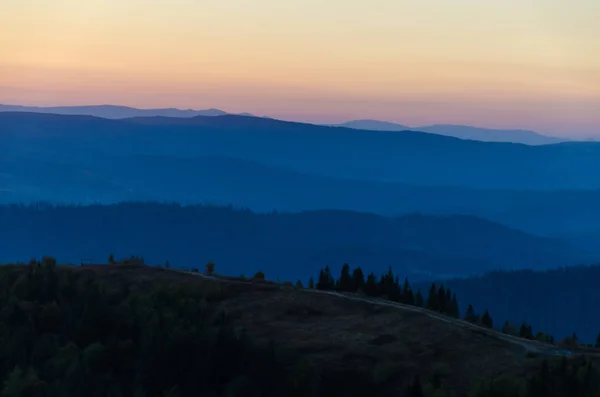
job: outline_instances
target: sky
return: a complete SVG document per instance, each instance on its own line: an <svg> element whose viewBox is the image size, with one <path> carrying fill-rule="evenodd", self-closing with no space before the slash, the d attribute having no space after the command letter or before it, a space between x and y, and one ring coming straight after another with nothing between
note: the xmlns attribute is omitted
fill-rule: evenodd
<svg viewBox="0 0 600 397"><path fill-rule="evenodd" d="M380 119L414 126L439 123L463 124L499 128L525 128L555 135L574 136L600 135L600 0L210 0L2 0L0 19L0 103L43 106L109 104L139 107L218 108L231 112L246 112L285 119L315 122L338 122L354 119Z"/></svg>

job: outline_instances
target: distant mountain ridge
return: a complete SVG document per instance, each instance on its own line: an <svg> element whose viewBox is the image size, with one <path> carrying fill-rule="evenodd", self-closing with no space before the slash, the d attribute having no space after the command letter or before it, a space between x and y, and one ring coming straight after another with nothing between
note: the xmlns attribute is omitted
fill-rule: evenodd
<svg viewBox="0 0 600 397"><path fill-rule="evenodd" d="M163 263L167 258L175 268L198 266L199 261L213 260L222 272L229 275L250 274L258 267L267 274L293 280L313 274L326 265L337 269L344 263L363 266L365 271L384 272L389 267L413 280L479 274L496 269L544 269L587 262L589 255L553 239L538 237L479 218L468 216L429 216L413 214L392 218L350 211L325 210L297 213L280 213L258 214L249 211L213 206L182 206L174 204L140 203L123 203L105 206L51 207L38 204L34 206L0 206L0 218L6 227L0 229L0 262L11 262L27 255L39 257L52 251L60 261L73 262L86 257L100 262L111 251L117 256L142 255L150 263ZM57 228L55 233L47 233L50 226Z"/></svg>
<svg viewBox="0 0 600 397"><path fill-rule="evenodd" d="M6 105L0 104L0 112L23 112L46 113L65 115L83 115L114 119L141 117L159 117L182 118L188 118L200 116L219 116L231 114L219 109L210 109L202 110L167 108L147 109L141 109L124 106L106 105L78 106L38 107L23 106L15 105ZM254 116L248 113L243 113L240 115L249 116Z"/></svg>
<svg viewBox="0 0 600 397"><path fill-rule="evenodd" d="M505 142L520 143L530 145L543 145L568 141L567 139L543 135L533 131L523 130L509 130L482 128L470 126L437 124L429 126L412 127L395 123L370 119L354 120L339 124L326 124L332 127L342 127L354 129L380 131L404 131L411 130L465 139L489 142ZM19 112L46 113L64 115L84 115L112 119L118 119L146 117L191 118L199 116L214 116L235 115L253 117L261 117L245 112L237 114L213 108L202 110L168 108L142 109L124 106L110 105L38 107L15 105L6 105L0 104L0 112ZM266 115L260 118L268 118Z"/></svg>
<svg viewBox="0 0 600 397"><path fill-rule="evenodd" d="M71 116L31 113L9 112L0 114L0 158L45 158L77 159L84 162L93 160L95 156L130 156L134 154L192 158L210 155L254 161L269 166L286 168L300 173L352 180L363 180L426 186L448 186L490 189L600 189L600 143L574 142L534 146L519 144L475 141L415 131L399 133L384 131L368 131L234 115L186 118L149 117L114 120L89 116Z"/></svg>
<svg viewBox="0 0 600 397"><path fill-rule="evenodd" d="M405 125L376 120L368 120L355 120L331 126L336 126L355 129L379 131L403 131L410 130L431 133L439 135L451 136L462 139L475 140L487 142L505 142L520 143L530 145L542 145L569 141L567 139L543 135L533 131L523 130L509 130L482 128L469 126L457 125L449 125L439 124L428 126L409 127Z"/></svg>

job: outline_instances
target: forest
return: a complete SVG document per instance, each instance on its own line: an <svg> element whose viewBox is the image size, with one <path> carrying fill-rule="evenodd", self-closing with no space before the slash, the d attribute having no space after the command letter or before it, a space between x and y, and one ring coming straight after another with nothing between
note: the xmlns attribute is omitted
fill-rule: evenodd
<svg viewBox="0 0 600 397"><path fill-rule="evenodd" d="M217 304L226 297L223 288L172 282L161 278L145 283L125 278L103 278L100 272L86 272L85 267L58 267L54 258L44 257L41 261L32 260L26 265L4 265L0 270L0 372L3 396L249 396L380 396L433 397L458 395L436 378L405 377L404 387L391 391L371 373L335 373L302 360L301 355L273 343L254 343ZM474 379L469 395L478 397L599 396L600 370L593 361L583 358L543 361L538 369L524 376L507 375L492 379ZM341 278L336 280L324 269L313 287L327 289L354 290L356 282L361 283L360 269L351 273L345 266ZM432 310L444 311L449 315L457 316L455 294L441 286L437 292L433 288L424 304ZM412 302L410 286L402 290L407 294L394 296L398 279L386 273L376 282L374 293ZM370 274L363 286L368 292L373 279ZM418 290L414 297L415 305L421 300ZM171 271L157 267L157 273ZM123 272L133 265L123 264Z"/></svg>

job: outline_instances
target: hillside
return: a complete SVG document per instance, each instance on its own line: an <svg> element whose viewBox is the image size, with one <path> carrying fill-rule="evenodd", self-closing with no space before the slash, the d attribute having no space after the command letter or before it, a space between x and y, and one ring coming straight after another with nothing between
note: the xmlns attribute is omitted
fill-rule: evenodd
<svg viewBox="0 0 600 397"><path fill-rule="evenodd" d="M538 372L543 358L553 362L552 355L527 354L525 346L480 328L463 326L458 320L447 321L421 312L360 301L272 284L220 282L164 269L129 265L105 265L85 267L57 267L50 257L41 262L0 268L0 282L5 293L0 298L3 345L8 354L0 355L0 379L4 381L3 396L14 390L36 396L100 395L175 395L184 397L206 393L222 396L375 396L417 397L416 383L430 396L481 390L480 381L504 377L504 389L523 377ZM578 368L578 360L571 360L570 366ZM529 390L536 382L525 383ZM488 392L479 395L486 397L494 395Z"/></svg>
<svg viewBox="0 0 600 397"><path fill-rule="evenodd" d="M413 280L476 274L496 269L546 268L585 262L591 259L588 255L552 240L534 236L481 219L467 216L428 216L413 214L390 219L372 214L343 211L317 211L293 214L289 213L258 214L219 207L166 205L147 203L129 203L104 206L62 207L35 206L31 207L13 206L0 207L0 216L3 226L0 230L0 261L9 262L33 255L41 256L52 253L62 262L78 263L84 257L102 263L111 251L119 256L144 255L148 263L160 264L168 259L175 267L191 268L210 259L218 264L223 274L238 275L261 269L271 277L291 280L304 279L326 265L336 269L345 263L364 266L369 270L380 272L391 266L399 273L408 276Z"/></svg>
<svg viewBox="0 0 600 397"><path fill-rule="evenodd" d="M600 168L600 143L567 143L539 146L471 141L418 132L403 133L355 130L240 116L230 116L183 118L149 118L118 120L110 120L84 116L68 116L11 112L0 114L0 146L4 159L30 158L75 160L87 164L98 158L128 156L135 154L180 157L216 156L237 158L289 169L297 172L344 179L394 182L418 185L439 186L460 186L505 189L600 189L600 175L592 170Z"/></svg>

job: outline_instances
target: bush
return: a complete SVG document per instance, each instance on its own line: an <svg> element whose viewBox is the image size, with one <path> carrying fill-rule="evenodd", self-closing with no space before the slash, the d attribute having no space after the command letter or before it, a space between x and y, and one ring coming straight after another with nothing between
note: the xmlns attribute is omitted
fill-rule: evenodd
<svg viewBox="0 0 600 397"><path fill-rule="evenodd" d="M256 272L253 278L253 279L260 280L265 280L265 276L264 272L260 271L259 271L257 272Z"/></svg>

